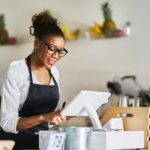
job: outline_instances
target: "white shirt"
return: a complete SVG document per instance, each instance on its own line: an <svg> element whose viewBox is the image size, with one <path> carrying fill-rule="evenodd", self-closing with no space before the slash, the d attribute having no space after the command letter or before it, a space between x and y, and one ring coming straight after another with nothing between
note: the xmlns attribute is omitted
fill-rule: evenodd
<svg viewBox="0 0 150 150"><path fill-rule="evenodd" d="M16 128L17 123L19 118L20 118L18 113L19 111L22 107L26 99L28 92L30 81L29 77L29 73L28 68L26 64L25 59L21 59L13 62L10 64L6 75L3 83L1 97L2 95L1 103L0 124L4 131L8 132L17 133ZM51 69L51 72L55 79L58 85L59 76L59 73L56 67L54 65ZM35 75L32 72L33 83L40 84ZM50 82L50 85L54 85L54 83L52 79Z"/></svg>

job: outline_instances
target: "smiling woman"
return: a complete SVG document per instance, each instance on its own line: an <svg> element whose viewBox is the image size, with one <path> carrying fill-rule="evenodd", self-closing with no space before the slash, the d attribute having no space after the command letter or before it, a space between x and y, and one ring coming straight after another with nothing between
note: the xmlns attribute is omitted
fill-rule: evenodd
<svg viewBox="0 0 150 150"><path fill-rule="evenodd" d="M30 27L30 31L31 35L35 36L34 45L34 49L32 53L26 58L21 60L17 60L11 63L8 69L8 71L3 84L2 93L1 116L0 125L1 123L0 139L7 139L14 140L16 143L14 149L31 149L38 148L38 136L34 133L40 130L48 130L48 124L54 124L58 125L63 123L67 118L60 115L60 110L55 111L59 98L59 90L58 81L59 76L57 68L55 67L55 63L65 56L68 52L65 48L65 42L63 33L57 24L57 20L53 18L46 13L41 13L33 16L32 21L33 25Z"/></svg>

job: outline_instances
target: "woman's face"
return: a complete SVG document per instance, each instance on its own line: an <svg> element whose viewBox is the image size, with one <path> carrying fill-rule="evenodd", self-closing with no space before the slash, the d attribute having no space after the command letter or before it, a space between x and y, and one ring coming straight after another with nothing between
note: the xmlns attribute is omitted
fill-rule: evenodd
<svg viewBox="0 0 150 150"><path fill-rule="evenodd" d="M58 36L55 36L47 38L45 40L41 41L38 40L36 41L34 47L35 45L37 55L39 58L42 64L46 66L47 68L51 68L61 57L59 57L58 51L59 51L64 50L65 42L63 38ZM50 50L57 50L57 52L54 53L54 52Z"/></svg>

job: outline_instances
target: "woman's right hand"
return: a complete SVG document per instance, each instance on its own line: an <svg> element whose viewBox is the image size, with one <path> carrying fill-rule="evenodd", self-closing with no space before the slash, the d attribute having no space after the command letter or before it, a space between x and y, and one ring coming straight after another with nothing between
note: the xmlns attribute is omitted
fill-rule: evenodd
<svg viewBox="0 0 150 150"><path fill-rule="evenodd" d="M47 122L50 124L60 125L60 124L64 123L64 122L66 119L66 117L60 115L61 110L59 110L57 111L51 112L44 115L44 117L45 117Z"/></svg>

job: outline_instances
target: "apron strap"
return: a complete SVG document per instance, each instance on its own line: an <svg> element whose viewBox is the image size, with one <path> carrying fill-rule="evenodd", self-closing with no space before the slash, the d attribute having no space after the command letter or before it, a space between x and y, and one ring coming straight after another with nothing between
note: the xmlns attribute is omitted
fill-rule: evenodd
<svg viewBox="0 0 150 150"><path fill-rule="evenodd" d="M31 64L30 55L25 59L27 60L27 64L29 72L30 82L30 84L33 83L32 75L31 68Z"/></svg>
<svg viewBox="0 0 150 150"><path fill-rule="evenodd" d="M52 74L50 69L48 69L48 71L52 78L54 82L54 83L58 88L58 85L53 75Z"/></svg>
<svg viewBox="0 0 150 150"><path fill-rule="evenodd" d="M29 71L30 83L33 83L33 81L31 69L31 62L30 55L26 58L27 62L28 69ZM49 74L52 78L54 82L54 83L58 88L58 85L53 75L52 74L50 69L48 69Z"/></svg>

